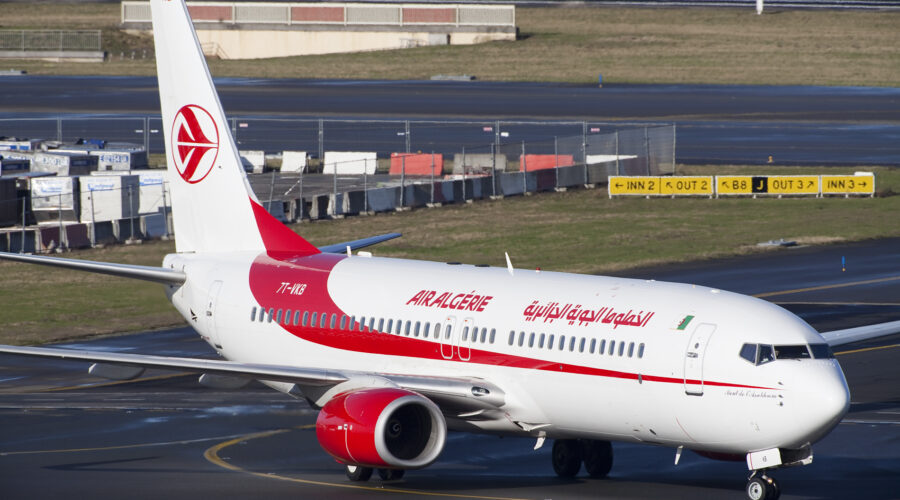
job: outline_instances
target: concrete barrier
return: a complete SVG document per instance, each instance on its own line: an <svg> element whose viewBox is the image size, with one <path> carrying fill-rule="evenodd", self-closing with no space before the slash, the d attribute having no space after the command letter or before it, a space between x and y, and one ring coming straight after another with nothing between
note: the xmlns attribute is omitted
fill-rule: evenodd
<svg viewBox="0 0 900 500"><path fill-rule="evenodd" d="M276 219L283 223L287 221L284 208L284 203L280 200L271 200L269 201L262 202L263 207Z"/></svg>
<svg viewBox="0 0 900 500"><path fill-rule="evenodd" d="M9 251L17 253L21 252L28 253L36 253L38 249L37 241L38 233L34 228L30 228L23 231L21 229L12 231L8 233L9 246Z"/></svg>
<svg viewBox="0 0 900 500"><path fill-rule="evenodd" d="M309 215L311 219L320 219L327 218L328 216L329 195L319 195L312 197Z"/></svg>
<svg viewBox="0 0 900 500"><path fill-rule="evenodd" d="M137 217L133 219L121 219L113 221L112 220L115 237L120 242L124 242L130 239L142 239L141 226L140 219Z"/></svg>
<svg viewBox="0 0 900 500"><path fill-rule="evenodd" d="M498 172L505 171L507 166L507 157L503 154L496 154L496 160L492 159L491 153L478 153L474 154L468 153L466 154L454 154L452 174L459 174L467 173L478 174L489 174L494 166Z"/></svg>
<svg viewBox="0 0 900 500"><path fill-rule="evenodd" d="M263 173L265 169L265 152L258 150L241 150L239 152L242 164L245 170L256 174Z"/></svg>
<svg viewBox="0 0 900 500"><path fill-rule="evenodd" d="M375 152L345 152L325 151L324 158L323 174L367 174L371 175L375 173L377 162Z"/></svg>
<svg viewBox="0 0 900 500"><path fill-rule="evenodd" d="M0 232L0 251L5 252L9 252L9 243L8 234L5 232Z"/></svg>
<svg viewBox="0 0 900 500"><path fill-rule="evenodd" d="M584 184L585 182L585 167L581 165L578 166L562 167L557 170L558 176L558 187L572 187Z"/></svg>
<svg viewBox="0 0 900 500"><path fill-rule="evenodd" d="M345 214L351 215L349 214L355 215L366 211L367 209L365 201L366 197L365 191L361 190L357 190L344 193L344 205L343 209Z"/></svg>
<svg viewBox="0 0 900 500"><path fill-rule="evenodd" d="M373 189L368 192L368 201L369 211L378 212L393 211L398 206L399 198L399 187L393 187L391 188L381 188Z"/></svg>
<svg viewBox="0 0 900 500"><path fill-rule="evenodd" d="M544 169L533 172L535 179L535 191L549 191L556 188L556 169L551 168L549 169ZM531 175L532 171L527 174Z"/></svg>
<svg viewBox="0 0 900 500"><path fill-rule="evenodd" d="M419 176L442 176L444 159L442 154L422 153L395 153L391 153L390 175L402 175L400 174Z"/></svg>
<svg viewBox="0 0 900 500"><path fill-rule="evenodd" d="M524 186L521 173L499 173L497 177L499 192L498 194L502 194L504 196L522 195L524 191Z"/></svg>
<svg viewBox="0 0 900 500"><path fill-rule="evenodd" d="M283 151L282 158L281 172L284 173L290 172L295 173L302 173L307 171L307 166L308 154L304 151Z"/></svg>
<svg viewBox="0 0 900 500"><path fill-rule="evenodd" d="M149 239L156 239L161 238L167 234L166 219L164 215L161 212L156 214L144 215L140 217L141 229L144 236Z"/></svg>
<svg viewBox="0 0 900 500"><path fill-rule="evenodd" d="M602 163L600 164L588 165L588 184L607 184L609 175L615 175L616 168L615 163Z"/></svg>
<svg viewBox="0 0 900 500"><path fill-rule="evenodd" d="M102 222L98 222L93 224L89 224L90 236L94 243L100 245L105 245L115 243L116 239L115 230L111 221L106 221Z"/></svg>
<svg viewBox="0 0 900 500"><path fill-rule="evenodd" d="M35 239L37 244L37 251L42 253L50 251L61 247L61 241L60 228L58 224L54 224L50 225L41 225L37 226Z"/></svg>
<svg viewBox="0 0 900 500"><path fill-rule="evenodd" d="M64 236L66 248L72 249L89 248L91 247L91 242L89 236L88 224L79 223L77 224L68 224L64 226Z"/></svg>
<svg viewBox="0 0 900 500"><path fill-rule="evenodd" d="M549 169L574 165L574 159L573 155L537 154L526 154L519 156L520 171L527 170L527 171Z"/></svg>

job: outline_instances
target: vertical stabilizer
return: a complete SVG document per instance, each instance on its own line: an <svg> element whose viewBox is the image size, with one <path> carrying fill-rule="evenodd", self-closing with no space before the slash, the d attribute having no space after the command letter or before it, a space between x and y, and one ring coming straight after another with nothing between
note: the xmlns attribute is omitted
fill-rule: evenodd
<svg viewBox="0 0 900 500"><path fill-rule="evenodd" d="M183 0L151 0L152 18L166 155L171 185L173 218L177 252L262 251L298 254L318 253L317 249L271 216L260 204L249 185L198 40Z"/></svg>

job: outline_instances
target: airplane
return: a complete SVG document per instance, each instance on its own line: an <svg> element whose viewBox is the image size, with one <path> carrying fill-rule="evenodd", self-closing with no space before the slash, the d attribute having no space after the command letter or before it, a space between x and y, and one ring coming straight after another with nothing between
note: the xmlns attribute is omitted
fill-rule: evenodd
<svg viewBox="0 0 900 500"><path fill-rule="evenodd" d="M184 0L151 0L162 117L171 192L176 250L157 267L2 253L0 258L161 283L174 307L222 359L212 360L35 347L0 346L1 353L88 361L93 375L122 380L137 378L147 367L198 372L206 385L226 384L236 378L254 379L318 408L316 435L321 447L343 465L350 481L367 481L376 470L383 479L400 479L405 470L425 468L440 456L449 431L532 437L536 449L552 438L552 468L561 477L573 477L583 468L591 478L605 478L613 465L613 440L674 448L676 465L684 448L711 458L746 461L750 472L745 492L750 500L777 499L781 491L771 472L780 467L812 463L812 445L830 432L848 411L850 394L843 372L829 347L868 337L838 333L825 338L800 318L767 301L716 289L684 284L517 269L508 260L505 268L375 257L358 250L399 236L393 233L318 248L270 216L251 190Z"/></svg>

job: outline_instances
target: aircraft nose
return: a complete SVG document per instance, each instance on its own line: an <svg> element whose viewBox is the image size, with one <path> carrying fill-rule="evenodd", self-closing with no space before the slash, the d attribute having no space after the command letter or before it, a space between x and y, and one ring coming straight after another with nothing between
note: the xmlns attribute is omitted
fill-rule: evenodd
<svg viewBox="0 0 900 500"><path fill-rule="evenodd" d="M850 395L847 383L839 364L835 360L831 360L831 364L819 373L811 387L812 388L809 408L810 414L811 432L810 443L820 439L833 429L848 412L850 403Z"/></svg>

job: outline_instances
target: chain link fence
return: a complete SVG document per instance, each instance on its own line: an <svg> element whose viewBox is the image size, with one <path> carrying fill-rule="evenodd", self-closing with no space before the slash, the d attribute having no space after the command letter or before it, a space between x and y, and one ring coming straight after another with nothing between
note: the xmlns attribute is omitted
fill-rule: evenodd
<svg viewBox="0 0 900 500"><path fill-rule="evenodd" d="M0 50L5 51L101 51L101 30L0 30Z"/></svg>

